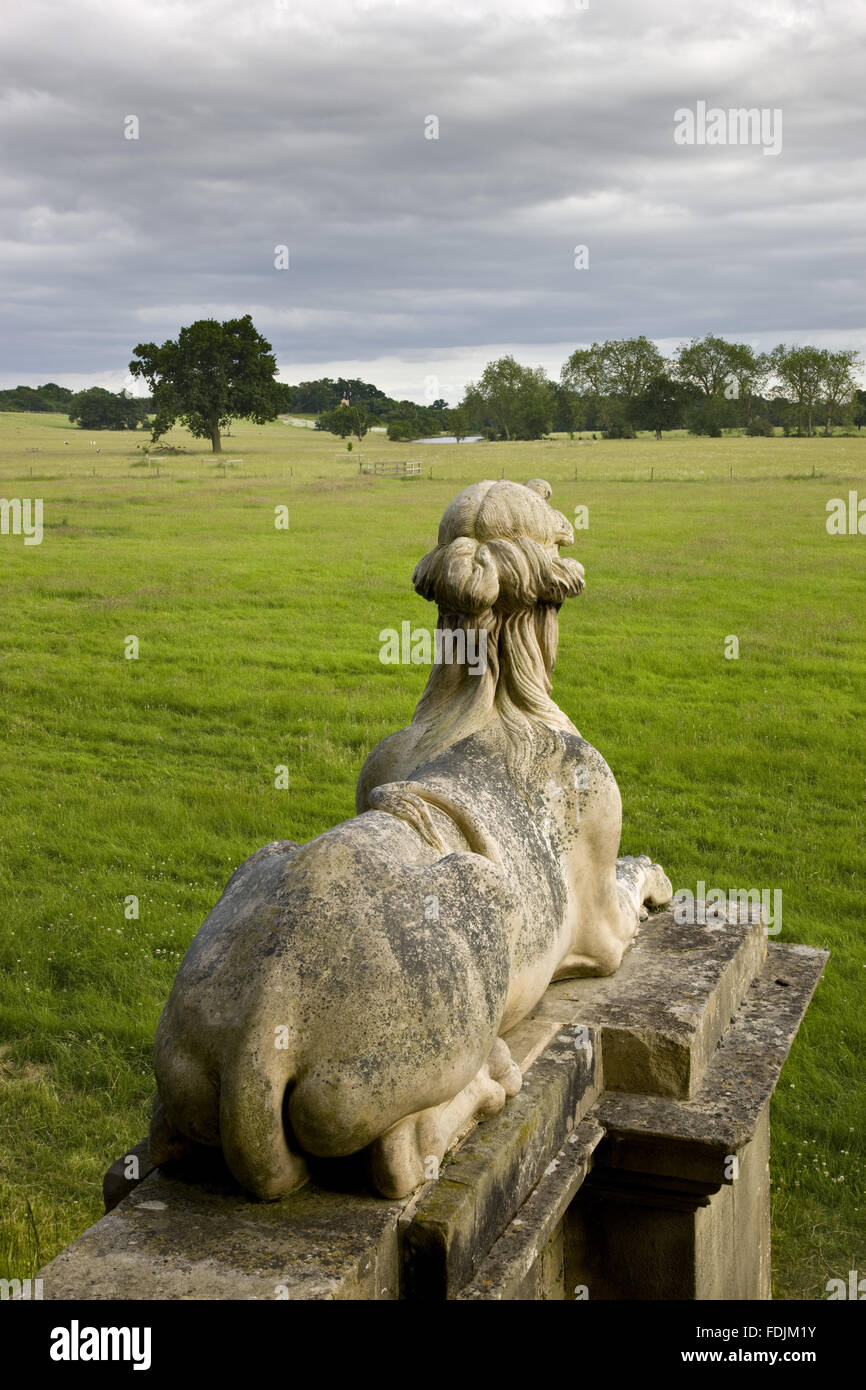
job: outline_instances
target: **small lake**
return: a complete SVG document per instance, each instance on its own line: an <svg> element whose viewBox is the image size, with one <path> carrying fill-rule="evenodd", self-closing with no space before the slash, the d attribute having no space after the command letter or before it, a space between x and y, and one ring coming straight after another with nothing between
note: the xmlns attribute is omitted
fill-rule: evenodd
<svg viewBox="0 0 866 1390"><path fill-rule="evenodd" d="M458 442L463 443L470 443L481 442L484 436L468 436L458 441L455 436L449 436L445 435L431 438L423 438L411 441L415 443L428 444L454 444Z"/></svg>

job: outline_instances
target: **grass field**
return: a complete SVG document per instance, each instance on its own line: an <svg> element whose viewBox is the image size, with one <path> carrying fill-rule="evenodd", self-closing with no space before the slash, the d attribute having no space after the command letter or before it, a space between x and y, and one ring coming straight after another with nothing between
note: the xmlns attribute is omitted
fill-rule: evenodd
<svg viewBox="0 0 866 1390"><path fill-rule="evenodd" d="M380 629L436 621L409 583L414 562L432 546L443 507L462 486L484 477L548 478L559 509L590 508L573 553L587 566L586 594L563 608L554 696L614 769L624 798L623 852L652 854L678 886L782 888L783 939L831 948L832 958L784 1071L772 1108L775 1297L824 1298L826 1279L866 1270L866 1043L864 911L864 741L866 536L828 536L826 501L866 487L866 438L655 440L420 446L369 439L350 453L333 437L283 424L234 426L221 463L180 429L162 441L160 464L145 464L139 434L86 435L61 418L0 414L0 496L44 498L43 544L0 535L0 711L2 822L0 838L0 1276L26 1277L101 1214L100 1179L109 1162L145 1134L153 1086L149 1054L155 1026L182 954L236 864L275 838L308 839L353 812L353 785L366 752L385 734L408 723L427 671L379 663ZM421 479L359 477L358 452L365 458L421 458ZM290 767L290 790L274 788L276 765ZM274 528L276 506L290 507L289 531ZM739 660L724 659L726 636L739 637ZM139 898L140 918L125 918L127 896ZM129 635L139 638L138 660L123 656Z"/></svg>

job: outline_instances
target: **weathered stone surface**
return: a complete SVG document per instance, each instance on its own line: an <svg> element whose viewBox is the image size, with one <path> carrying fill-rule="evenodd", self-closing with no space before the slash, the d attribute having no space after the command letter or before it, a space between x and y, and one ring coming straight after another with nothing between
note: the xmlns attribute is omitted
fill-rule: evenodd
<svg viewBox="0 0 866 1390"><path fill-rule="evenodd" d="M507 1035L513 1054L527 1070L522 1091L502 1112L473 1130L442 1168L442 1177L408 1200L384 1201L365 1190L364 1159L319 1160L310 1185L271 1204L250 1201L213 1151L210 1172L178 1165L152 1173L119 1205L41 1272L46 1298L137 1299L377 1299L410 1298L537 1299L572 1297L575 1285L587 1284L591 1298L759 1298L769 1296L769 1249L767 1161L769 1097L828 953L809 948L774 944L691 1100L600 1090L604 1069L597 1029L541 1015L525 1020ZM668 997L662 975L648 971L661 1008ZM657 939L650 930L643 940L648 955ZM115 1193L120 1159L105 1194ZM593 1055L575 1046L586 1035ZM736 1179L729 1173L732 1156L740 1165Z"/></svg>
<svg viewBox="0 0 866 1390"><path fill-rule="evenodd" d="M592 1118L581 1121L549 1164L538 1184L493 1246L473 1278L456 1297L465 1301L564 1298L564 1257L562 1231L563 1218L590 1168L594 1151L605 1131Z"/></svg>
<svg viewBox="0 0 866 1390"><path fill-rule="evenodd" d="M794 945L771 944L764 967L753 982L735 1020L720 1043L695 1095L687 1101L606 1092L592 1114L607 1130L591 1169L564 1222L566 1284L585 1283L594 1299L764 1299L770 1297L769 1104L779 1073L828 956L826 951Z"/></svg>
<svg viewBox="0 0 866 1390"><path fill-rule="evenodd" d="M711 1189L699 1182L603 1169L599 1162L580 1189L563 1222L566 1288L584 1287L590 1300L753 1300L770 1298L770 1193L768 1177L769 1135L769 1102L759 1117L752 1139L739 1153L737 1180Z"/></svg>
<svg viewBox="0 0 866 1390"><path fill-rule="evenodd" d="M272 1204L252 1201L237 1186L217 1152L152 1173L126 1198L43 1271L46 1298L367 1299L423 1296L427 1288L458 1288L534 1185L564 1137L597 1100L602 1077L593 1034L556 1026L555 1036L534 1063L530 1060L549 1024L516 1038L514 1047L528 1071L516 1105L476 1127L445 1165L440 1182L427 1184L412 1202L383 1200L365 1191L364 1164L352 1159L319 1163L316 1181ZM402 1273L398 1227L404 1211L402 1257L411 1267ZM109 1169L112 1180L122 1160Z"/></svg>
<svg viewBox="0 0 866 1390"><path fill-rule="evenodd" d="M524 1020L506 1033L504 1038L515 1062L525 1074L537 1058L554 1038L562 1026L562 1022L553 1018L533 1017Z"/></svg>
<svg viewBox="0 0 866 1390"><path fill-rule="evenodd" d="M565 1286L565 1264L564 1225L561 1221L556 1227L522 1282L513 1295L514 1300L527 1301L563 1301L567 1296Z"/></svg>
<svg viewBox="0 0 866 1390"><path fill-rule="evenodd" d="M684 1098L694 1095L721 1036L736 1013L766 955L766 936L758 916L720 926L678 925L669 909L647 920L616 975L606 978L555 981L531 1016L597 1025L600 1029L606 1090Z"/></svg>
<svg viewBox="0 0 866 1390"><path fill-rule="evenodd" d="M110 1211L134 1190L154 1169L155 1165L150 1161L147 1140L143 1140L115 1161L106 1172L103 1179L103 1198L106 1212Z"/></svg>
<svg viewBox="0 0 866 1390"><path fill-rule="evenodd" d="M584 1031L564 1026L528 1071L521 1091L499 1116L489 1120L473 1131L442 1169L442 1176L407 1209L403 1219L403 1261L405 1297L441 1300L455 1296L478 1268L495 1240L510 1222L568 1136L600 1094L601 1072L592 1029L584 1047Z"/></svg>
<svg viewBox="0 0 866 1390"><path fill-rule="evenodd" d="M649 1095L619 1094L607 1091L593 1113L608 1132L597 1159L607 1168L623 1168L689 1179L712 1186L723 1182L726 1156L738 1154L755 1134L763 1108L771 1095L798 1028L828 958L828 951L798 945L771 943L766 962L753 982L735 1019L717 1049L698 1090L690 1101L676 1101Z"/></svg>
<svg viewBox="0 0 866 1390"><path fill-rule="evenodd" d="M397 1222L403 1204L364 1194L327 1190L311 1185L275 1203L255 1202L242 1192L223 1166L215 1161L213 1175L204 1181L200 1166L195 1184L157 1170L139 1184L134 1192L41 1271L45 1299L202 1300L386 1300L398 1297Z"/></svg>

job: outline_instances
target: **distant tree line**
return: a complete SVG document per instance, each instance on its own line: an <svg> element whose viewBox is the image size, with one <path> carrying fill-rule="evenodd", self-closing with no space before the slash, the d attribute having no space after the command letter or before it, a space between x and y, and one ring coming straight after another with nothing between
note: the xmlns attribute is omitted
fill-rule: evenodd
<svg viewBox="0 0 866 1390"><path fill-rule="evenodd" d="M739 429L757 437L781 429L784 433L810 437L820 429L828 436L835 425L866 425L866 392L857 385L856 375L862 364L855 351L781 344L769 353L758 353L750 346L710 334L683 344L667 359L646 336L607 340L572 352L556 382L542 369L524 366L509 355L487 365L478 381L469 384L459 405L451 409L443 399L426 406L392 399L374 385L355 379L323 379L282 387L286 409L317 415L316 428L361 439L371 425L385 425L392 440L449 432L460 438L474 432L495 440L537 439L551 432L594 431L606 438L630 438L640 430L652 431L660 439L664 431L684 428L697 435L720 436L725 429Z"/></svg>
<svg viewBox="0 0 866 1390"><path fill-rule="evenodd" d="M393 398L361 379L327 378L291 385L275 380L276 361L271 347L247 316L224 323L203 319L181 330L176 340L138 345L129 371L147 382L152 396L136 397L95 387L75 393L54 383L0 391L0 410L67 413L69 420L88 430L150 428L154 441L178 421L220 450L222 429L235 417L263 423L286 411L316 415L316 428L361 440L372 425L385 426L391 440L452 433L461 439L474 432L495 440L532 440L554 432L593 431L607 438L628 438L645 429L656 434L683 427L697 435L718 436L726 429L740 429L751 435L831 433L835 425L866 425L866 392L856 384L863 363L853 350L781 345L766 354L711 334L682 344L669 359L645 336L609 340L574 350L563 366L558 381L507 356L487 364L478 381L469 384L459 405L452 407L442 398L423 405Z"/></svg>
<svg viewBox="0 0 866 1390"><path fill-rule="evenodd" d="M69 404L68 417L71 422L84 429L95 431L105 429L115 430L128 429L134 430L140 425L149 427L148 415L153 406L149 398L133 397L125 391L114 393L99 387L93 387L74 394Z"/></svg>
<svg viewBox="0 0 866 1390"><path fill-rule="evenodd" d="M684 428L697 435L719 436L724 429L741 429L751 435L771 434L777 426L785 433L811 437L820 427L827 436L836 424L866 425L866 394L857 384L856 374L863 366L854 350L780 345L769 353L756 353L751 346L710 335L682 344L668 360L648 338L613 339L574 351L563 366L558 383L550 380L542 369L529 369L508 356L488 364L478 382L468 385L463 402L471 427L494 439L534 439L552 431L596 431L607 438L630 438L639 430L650 430L660 439L664 430Z"/></svg>
<svg viewBox="0 0 866 1390"><path fill-rule="evenodd" d="M73 396L73 391L53 383L48 383L35 388L21 385L0 391L0 411L22 411L40 413L66 413Z"/></svg>
<svg viewBox="0 0 866 1390"><path fill-rule="evenodd" d="M283 388L288 394L288 402L281 409L316 415L316 427L346 437L353 434L360 439L371 426L385 426L392 439L411 439L427 434L438 434L451 428L451 415L443 398L424 405L408 400L398 400L390 397L374 385L358 379L323 378Z"/></svg>
<svg viewBox="0 0 866 1390"><path fill-rule="evenodd" d="M95 387L76 392L52 382L35 388L22 386L0 391L0 411L15 411L65 414L71 422L87 430L113 429L134 429L140 424L147 424L147 416L153 405L149 398L134 398L124 391L113 393L103 388Z"/></svg>

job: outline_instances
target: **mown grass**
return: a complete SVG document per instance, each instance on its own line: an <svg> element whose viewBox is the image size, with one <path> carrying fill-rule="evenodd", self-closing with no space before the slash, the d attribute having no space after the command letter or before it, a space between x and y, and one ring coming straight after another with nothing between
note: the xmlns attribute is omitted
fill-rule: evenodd
<svg viewBox="0 0 866 1390"><path fill-rule="evenodd" d="M866 486L866 444L857 438L692 440L407 446L376 437L350 453L333 437L285 425L234 425L224 467L180 429L165 440L159 466L142 462L143 435L99 434L96 449L62 418L0 414L0 496L43 497L46 535L40 547L0 536L3 628L0 667L2 854L0 861L0 1275L26 1277L101 1214L100 1179L107 1164L145 1132L152 1089L149 1052L156 1021L182 954L237 862L273 838L308 839L353 812L354 779L370 746L408 721L427 674L420 668L381 665L379 631L434 620L409 583L414 563L433 543L442 509L459 488L482 477L549 478L559 508L590 507L574 552L587 566L587 593L563 609L555 696L615 770L624 798L624 852L648 852L665 864L676 886L783 888L783 939L830 947L833 956L783 1074L772 1108L775 1296L822 1298L828 1278L866 1271L863 880L866 537L827 535L826 500ZM421 458L425 476L412 480L358 476L358 458ZM290 506L289 532L274 528L275 506ZM739 636L740 660L724 660L726 636ZM275 789L274 768L289 766L290 790ZM128 635L140 641L138 661L123 658ZM139 897L139 919L124 916L127 896Z"/></svg>

